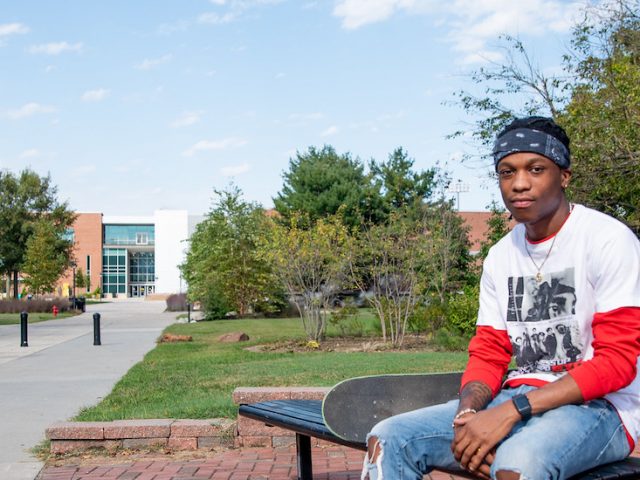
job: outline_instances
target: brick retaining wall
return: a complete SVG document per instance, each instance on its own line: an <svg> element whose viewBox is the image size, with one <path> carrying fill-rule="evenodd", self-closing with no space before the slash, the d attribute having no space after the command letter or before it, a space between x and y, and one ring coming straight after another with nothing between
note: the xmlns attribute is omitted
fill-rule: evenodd
<svg viewBox="0 0 640 480"><path fill-rule="evenodd" d="M277 447L295 444L295 433L276 427L268 427L262 422L252 420L245 417L239 417L237 422L227 419L189 420L156 419L152 420L123 420L108 422L60 422L52 425L46 429L46 438L51 441L51 453L60 454L83 451L92 448L101 448L111 451L122 449L144 449L158 447L174 450L187 450L206 449L218 446L244 446ZM330 388L321 387L239 387L232 393L235 405L265 401L288 399L309 399L322 400ZM329 443L313 439L317 444L324 445Z"/></svg>
<svg viewBox="0 0 640 480"><path fill-rule="evenodd" d="M232 444L234 421L226 419L188 420L154 419L152 420L123 420L108 422L60 422L52 425L46 429L46 438L51 441L51 453L60 454L83 451L92 448L103 448L110 451L122 449L144 449L156 447L163 447L173 450L192 450Z"/></svg>
<svg viewBox="0 0 640 480"><path fill-rule="evenodd" d="M295 444L295 433L281 428L267 426L262 422L243 417L238 417L235 447L280 447ZM330 388L322 387L240 387L233 392L233 400L236 405L253 403L265 401L294 399L295 400L322 400ZM329 445L330 443L312 438L312 445Z"/></svg>

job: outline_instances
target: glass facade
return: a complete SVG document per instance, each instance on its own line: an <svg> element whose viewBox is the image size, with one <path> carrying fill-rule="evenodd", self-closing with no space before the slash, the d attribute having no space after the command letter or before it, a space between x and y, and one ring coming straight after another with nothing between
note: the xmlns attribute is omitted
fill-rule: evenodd
<svg viewBox="0 0 640 480"><path fill-rule="evenodd" d="M126 293L127 289L126 275L127 269L127 250L116 248L103 248L103 293L109 293L114 295Z"/></svg>
<svg viewBox="0 0 640 480"><path fill-rule="evenodd" d="M155 238L155 225L141 224L132 224L128 225L116 224L103 224L103 264L102 275L103 293L118 296L141 297L155 292L155 254L154 250Z"/></svg>
<svg viewBox="0 0 640 480"><path fill-rule="evenodd" d="M108 245L129 246L154 245L155 241L155 229L153 225L116 225L104 224L104 235L103 244Z"/></svg>
<svg viewBox="0 0 640 480"><path fill-rule="evenodd" d="M129 279L130 283L153 283L155 280L155 271L154 252L135 252L130 255Z"/></svg>

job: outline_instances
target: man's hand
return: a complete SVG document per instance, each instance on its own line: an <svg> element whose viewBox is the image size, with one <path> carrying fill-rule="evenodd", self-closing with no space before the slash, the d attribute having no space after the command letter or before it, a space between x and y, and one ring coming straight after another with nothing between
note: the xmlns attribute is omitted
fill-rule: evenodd
<svg viewBox="0 0 640 480"><path fill-rule="evenodd" d="M506 436L510 433L514 425L521 419L512 402L508 401L498 406L481 411L475 414L467 414L454 421L454 439L452 443L452 451L456 459L465 470L478 474L482 478L488 478L490 466L493 461L496 445Z"/></svg>

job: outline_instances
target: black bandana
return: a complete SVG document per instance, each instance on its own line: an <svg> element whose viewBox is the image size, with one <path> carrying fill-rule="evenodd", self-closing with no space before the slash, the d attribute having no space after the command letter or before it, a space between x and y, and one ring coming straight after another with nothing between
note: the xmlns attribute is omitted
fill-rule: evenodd
<svg viewBox="0 0 640 480"><path fill-rule="evenodd" d="M493 149L494 164L497 168L498 163L505 157L513 153L522 152L528 152L537 153L550 159L561 168L566 169L570 167L570 158L568 149L557 138L542 131L526 128L518 128L507 132L496 139Z"/></svg>

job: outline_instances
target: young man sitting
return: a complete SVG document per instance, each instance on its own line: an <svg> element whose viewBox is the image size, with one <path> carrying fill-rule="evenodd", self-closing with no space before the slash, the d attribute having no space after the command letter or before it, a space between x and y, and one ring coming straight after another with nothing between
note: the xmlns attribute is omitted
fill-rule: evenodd
<svg viewBox="0 0 640 480"><path fill-rule="evenodd" d="M469 346L469 360L463 376L459 399L387 419L376 426L369 435L363 478L378 479L420 479L433 468L462 469L484 479L563 479L596 466L625 458L633 449L640 432L640 381L637 368L640 351L640 242L622 222L583 206L569 203L564 192L571 178L569 140L564 130L551 120L540 116L514 120L496 138L493 153L502 199L518 225L491 249L484 263L476 333ZM504 380L513 355L517 366Z"/></svg>

